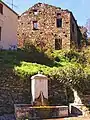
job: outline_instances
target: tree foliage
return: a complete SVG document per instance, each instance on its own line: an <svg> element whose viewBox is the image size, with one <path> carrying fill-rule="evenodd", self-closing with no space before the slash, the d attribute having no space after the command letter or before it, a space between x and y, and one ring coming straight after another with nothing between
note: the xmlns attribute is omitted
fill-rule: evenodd
<svg viewBox="0 0 90 120"><path fill-rule="evenodd" d="M9 51L1 51L0 54L0 66L2 66L2 68L13 69L13 72L17 75L22 79L27 79L31 77L33 75L37 74L38 72L43 74L47 75L49 79L57 81L60 83L64 84L64 86L69 86L79 90L80 91L85 94L87 93L85 92L90 90L89 85L90 87L90 50L86 50L82 52L77 52L72 50L64 51L63 50L59 51L52 51L54 52L47 51L46 53L39 51L36 48L32 47L34 48L28 51L27 50ZM1 68L0 70L1 72Z"/></svg>
<svg viewBox="0 0 90 120"><path fill-rule="evenodd" d="M53 64L49 65L40 64L34 63L23 62L19 63L22 65L18 66L15 66L15 70L16 74L20 75L21 77L26 78L38 73L39 72L46 75L51 79L54 80L58 80L60 84L61 83L62 83L66 86L69 86L74 88L77 89L83 93L88 89L89 89L90 73L90 61L88 56L90 52L89 50L85 51L80 53L75 51L69 50L71 51L55 51L50 54L49 58L51 57L52 61L53 59Z"/></svg>

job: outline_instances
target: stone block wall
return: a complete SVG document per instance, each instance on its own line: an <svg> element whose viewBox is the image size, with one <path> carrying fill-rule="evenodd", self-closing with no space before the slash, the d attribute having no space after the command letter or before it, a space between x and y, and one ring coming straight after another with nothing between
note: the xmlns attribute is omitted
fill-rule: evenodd
<svg viewBox="0 0 90 120"><path fill-rule="evenodd" d="M38 3L25 12L19 17L18 24L18 43L19 47L21 47L23 46L25 42L29 41L33 43L34 44L36 44L42 48L46 49L50 48L55 49L55 39L60 39L61 41L61 48L64 49L69 49L71 44L71 41L74 40L76 45L75 45L76 47L78 43L77 41L78 37L77 32L78 27L76 22L75 19L72 18L72 13L67 10L63 10L60 8L46 4ZM58 28L57 26L57 22L56 22L58 18L60 18L62 19L62 23L61 27ZM36 24L37 30L33 29L33 22L36 22L37 26ZM71 24L74 24L74 32L72 33L72 28ZM72 38L71 40L71 34L72 36Z"/></svg>
<svg viewBox="0 0 90 120"><path fill-rule="evenodd" d="M15 112L14 105L15 104L31 104L31 84L30 79L28 79L24 80L20 79L20 77L16 75L15 74L10 67L10 69L4 68L6 69L2 68L2 71L0 68L0 115L7 114L11 114ZM49 105L66 105L67 101L66 97L65 88L61 85L57 83L59 82L54 82L54 81L50 83L49 84Z"/></svg>
<svg viewBox="0 0 90 120"><path fill-rule="evenodd" d="M2 69L0 72L0 115L7 113L6 114L14 113L14 104L18 104L23 103L21 104L30 103L31 101L30 86L30 81L28 80L25 81L20 79L20 78L13 73L11 69Z"/></svg>
<svg viewBox="0 0 90 120"><path fill-rule="evenodd" d="M61 83L57 80L49 80L49 104L52 105L57 105L55 106L60 105L68 105L68 98L66 89L64 85L64 84ZM71 93L70 95L72 96Z"/></svg>
<svg viewBox="0 0 90 120"><path fill-rule="evenodd" d="M15 113L14 112L14 104L31 104L31 86L30 79L28 79L24 80L20 79L20 77L16 75L15 74L10 67L10 69L5 68L5 69L3 68L1 69L0 70L0 115L7 114ZM64 85L65 84L60 83L58 80L49 80L49 105L66 105L71 102L73 102L74 99L73 98L72 100L73 96L69 90L67 91ZM89 96L84 96L83 95L82 100L84 104L86 103L90 104L90 96L88 95Z"/></svg>

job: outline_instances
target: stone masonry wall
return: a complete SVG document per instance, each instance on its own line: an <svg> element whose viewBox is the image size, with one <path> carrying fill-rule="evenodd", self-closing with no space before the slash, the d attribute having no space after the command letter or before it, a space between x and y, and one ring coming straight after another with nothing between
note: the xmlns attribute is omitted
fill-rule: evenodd
<svg viewBox="0 0 90 120"><path fill-rule="evenodd" d="M31 104L31 88L30 79L23 80L21 79L16 75L15 74L10 67L10 69L4 68L6 69L2 68L2 71L0 68L0 115L7 114L15 113L14 112L14 104ZM70 102L72 103L74 99L73 98L73 94L70 88L66 89L65 85L61 83L57 80L49 80L49 105L67 105L69 101ZM82 100L85 103L90 103L90 96L88 95L89 96L84 96Z"/></svg>
<svg viewBox="0 0 90 120"><path fill-rule="evenodd" d="M23 81L25 80L20 80L20 78L13 73L11 69L6 69L2 68L2 70L0 72L0 115L7 113L6 114L14 113L14 104L21 104L21 103L23 104L30 103L31 99L30 101L31 98L30 89L30 82L29 80Z"/></svg>
<svg viewBox="0 0 90 120"><path fill-rule="evenodd" d="M78 48L78 43L79 45L81 37L80 39L81 34L79 28L75 19L73 15L70 11L66 10L63 10L60 8L46 4L38 3L25 12L19 17L18 24L18 43L19 47L21 47L25 44L24 43L28 41L33 43L33 44L41 47L42 48L46 49L50 48L55 49L55 39L60 39L61 41L60 45L62 49L68 49L74 45L74 47ZM56 23L57 18L61 18L62 20L62 27L57 28L57 21ZM33 22L37 22L37 28L39 29L35 30L33 28Z"/></svg>
<svg viewBox="0 0 90 120"><path fill-rule="evenodd" d="M0 69L0 115L6 114L10 114L14 113L14 104L31 104L31 86L30 79L23 80L21 79L16 75L15 74L10 67L10 69L5 68L5 70L3 67L1 71ZM63 84L59 84L58 81L56 82L55 83L53 79L53 82L49 82L49 104L58 105L65 105L67 102L65 90L63 86L61 85Z"/></svg>
<svg viewBox="0 0 90 120"><path fill-rule="evenodd" d="M24 42L28 41L32 41L34 45L35 44L37 43L39 45L41 41L41 44L43 44L43 47L47 49L47 48L51 48L55 49L55 39L61 39L62 41L62 46L63 50L65 48L67 48L65 49L70 48L70 12L67 11L69 10L63 10L61 9L50 5L38 3L39 4L37 4L32 7L27 11L20 16L18 22L18 42L19 46L21 46L22 47ZM61 28L57 28L56 24L56 20L58 16L62 18L62 26ZM37 21L38 27L38 29L37 30L33 30L33 21ZM34 11L37 10L37 15L34 14Z"/></svg>

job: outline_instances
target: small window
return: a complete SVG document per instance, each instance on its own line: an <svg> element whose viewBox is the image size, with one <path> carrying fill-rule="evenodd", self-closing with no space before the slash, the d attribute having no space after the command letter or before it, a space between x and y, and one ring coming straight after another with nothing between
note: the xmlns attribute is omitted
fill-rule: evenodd
<svg viewBox="0 0 90 120"><path fill-rule="evenodd" d="M59 50L62 49L62 40L60 39L55 39L55 50Z"/></svg>
<svg viewBox="0 0 90 120"><path fill-rule="evenodd" d="M1 26L0 28L0 42L1 40Z"/></svg>
<svg viewBox="0 0 90 120"><path fill-rule="evenodd" d="M62 26L62 18L58 18L60 19L57 19L57 28L63 27Z"/></svg>
<svg viewBox="0 0 90 120"><path fill-rule="evenodd" d="M33 29L36 30L38 29L38 25L37 21L33 21Z"/></svg>
<svg viewBox="0 0 90 120"><path fill-rule="evenodd" d="M74 24L72 22L72 30L74 33Z"/></svg>
<svg viewBox="0 0 90 120"><path fill-rule="evenodd" d="M0 2L0 13L3 14L3 6Z"/></svg>
<svg viewBox="0 0 90 120"><path fill-rule="evenodd" d="M37 16L38 12L37 10L33 10L35 16L36 14Z"/></svg>
<svg viewBox="0 0 90 120"><path fill-rule="evenodd" d="M57 17L62 15L61 14L61 13L57 13Z"/></svg>

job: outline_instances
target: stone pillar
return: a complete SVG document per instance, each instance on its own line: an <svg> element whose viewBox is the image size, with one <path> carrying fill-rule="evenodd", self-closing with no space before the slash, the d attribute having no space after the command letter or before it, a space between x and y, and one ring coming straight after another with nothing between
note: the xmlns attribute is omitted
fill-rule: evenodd
<svg viewBox="0 0 90 120"><path fill-rule="evenodd" d="M42 96L47 99L48 99L48 79L45 75L39 74L36 75L31 77L31 87L32 99L32 103L36 102L35 101L35 99L40 98L38 97L44 95ZM42 94L42 95L41 95L41 94Z"/></svg>

